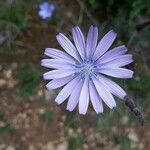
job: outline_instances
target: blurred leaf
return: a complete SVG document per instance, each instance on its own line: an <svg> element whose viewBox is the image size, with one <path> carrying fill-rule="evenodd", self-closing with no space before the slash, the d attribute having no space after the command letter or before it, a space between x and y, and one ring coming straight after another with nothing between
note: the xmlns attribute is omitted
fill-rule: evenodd
<svg viewBox="0 0 150 150"><path fill-rule="evenodd" d="M28 65L23 65L21 68L21 70L18 76L18 79L20 83L20 87L19 87L18 91L21 96L25 97L35 94L37 87L38 86L40 82L40 78L39 71L36 69Z"/></svg>
<svg viewBox="0 0 150 150"><path fill-rule="evenodd" d="M89 0L89 4L90 4L92 8L92 12L95 13L96 11L96 15L102 20L99 20L105 24L105 27L112 27L117 30L123 39L129 39L132 33L135 28L136 24L140 23L139 22L139 19L146 16L146 14L148 19L148 1L146 0L121 0L123 1L117 0Z"/></svg>
<svg viewBox="0 0 150 150"><path fill-rule="evenodd" d="M77 122L76 118L75 118L73 113L67 113L65 120L65 122L64 123L66 128L71 128L69 127L73 128L77 126Z"/></svg>
<svg viewBox="0 0 150 150"><path fill-rule="evenodd" d="M53 120L53 113L51 112L45 112L42 116L43 121L46 123L51 123Z"/></svg>
<svg viewBox="0 0 150 150"><path fill-rule="evenodd" d="M13 132L14 130L13 126L9 123L7 121L3 127L0 127L0 133L4 133L8 134Z"/></svg>
<svg viewBox="0 0 150 150"><path fill-rule="evenodd" d="M131 79L128 83L128 88L129 90L134 92L135 94L139 94L138 95L143 97L143 96L145 97L149 95L150 93L150 75L146 75L142 74L141 75L137 75L135 78Z"/></svg>
<svg viewBox="0 0 150 150"><path fill-rule="evenodd" d="M131 145L132 141L124 134L118 134L117 136L116 134L114 138L117 145L118 143L120 146L120 150L133 150L131 147Z"/></svg>
<svg viewBox="0 0 150 150"><path fill-rule="evenodd" d="M69 140L68 150L78 150L76 149L81 148L82 144L83 146L84 140L79 136L75 136L77 137L71 137Z"/></svg>

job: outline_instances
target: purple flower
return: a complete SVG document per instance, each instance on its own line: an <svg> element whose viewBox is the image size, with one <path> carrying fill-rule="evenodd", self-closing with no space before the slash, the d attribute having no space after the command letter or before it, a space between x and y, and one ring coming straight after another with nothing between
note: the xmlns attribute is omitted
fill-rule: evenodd
<svg viewBox="0 0 150 150"><path fill-rule="evenodd" d="M39 8L40 8L39 12L38 12L40 17L43 19L46 19L51 17L52 16L55 9L55 6L52 4L47 3L49 2L42 2L44 3L40 4Z"/></svg>
<svg viewBox="0 0 150 150"><path fill-rule="evenodd" d="M79 27L74 27L72 30L74 45L64 34L60 33L56 36L57 40L65 52L59 50L54 48L46 48L45 54L53 59L44 59L41 61L41 65L49 68L53 68L54 70L48 72L43 75L45 80L51 80L46 86L49 90L58 88L64 86L56 98L55 100L59 105L63 102L69 97L67 105L67 110L72 111L79 103L79 114L86 114L90 100L96 113L103 113L103 101L110 109L116 107L116 103L112 95L112 94L122 99L128 94L124 91L121 87L111 80L105 76L109 76L119 78L132 78L133 74L133 71L122 67L125 66L133 62L132 55L130 54L124 54L127 52L127 48L123 45L114 48L108 51L108 50L116 38L117 34L113 30L109 31L97 44L98 38L98 28L91 25L86 40Z"/></svg>

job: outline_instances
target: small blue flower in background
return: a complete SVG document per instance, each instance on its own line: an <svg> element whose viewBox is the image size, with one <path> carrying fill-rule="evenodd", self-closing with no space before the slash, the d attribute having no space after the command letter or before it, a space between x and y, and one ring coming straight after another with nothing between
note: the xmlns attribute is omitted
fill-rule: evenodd
<svg viewBox="0 0 150 150"><path fill-rule="evenodd" d="M43 19L51 18L55 9L55 6L54 5L47 2L44 2L40 4L39 7L40 8L39 12L38 12L40 17Z"/></svg>

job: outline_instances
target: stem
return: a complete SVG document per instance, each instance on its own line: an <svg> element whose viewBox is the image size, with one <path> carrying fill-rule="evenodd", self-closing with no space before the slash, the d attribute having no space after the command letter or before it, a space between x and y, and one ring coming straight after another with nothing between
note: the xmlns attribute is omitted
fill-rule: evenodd
<svg viewBox="0 0 150 150"><path fill-rule="evenodd" d="M127 44L128 49L131 45L131 44L136 36L137 35L137 31L134 31L129 40Z"/></svg>
<svg viewBox="0 0 150 150"><path fill-rule="evenodd" d="M97 21L88 10L84 4L81 0L76 0L79 5L81 8L86 14L88 18L92 21L94 25L98 26L98 22Z"/></svg>
<svg viewBox="0 0 150 150"><path fill-rule="evenodd" d="M133 112L134 115L138 118L139 122L141 125L142 126L146 125L145 124L145 120L143 114L135 103L131 97L127 95L124 99L125 101L125 105L129 108L131 112Z"/></svg>

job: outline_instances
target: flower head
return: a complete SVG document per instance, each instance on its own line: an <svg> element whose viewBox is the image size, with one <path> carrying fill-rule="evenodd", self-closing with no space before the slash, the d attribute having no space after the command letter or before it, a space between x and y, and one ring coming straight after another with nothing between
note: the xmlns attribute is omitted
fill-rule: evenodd
<svg viewBox="0 0 150 150"><path fill-rule="evenodd" d="M117 84L113 81L106 77L109 76L119 78L132 78L133 74L133 71L123 68L123 67L127 65L133 61L131 54L124 54L127 52L127 48L123 45L114 48L108 51L108 50L116 38L117 34L112 30L107 33L98 44L98 27L91 26L88 32L86 40L79 27L74 27L72 30L74 45L64 34L60 33L55 37L65 52L59 50L54 48L46 48L45 54L53 59L44 59L41 61L41 65L49 68L53 68L54 70L48 72L43 75L45 80L52 80L45 86L49 89L55 89L64 86L60 92L57 96L55 100L58 104L62 104L68 97L67 110L72 111L79 103L79 114L86 114L90 100L96 113L103 113L103 102L111 109L117 106L112 94L122 99L127 95L125 91Z"/></svg>
<svg viewBox="0 0 150 150"><path fill-rule="evenodd" d="M44 2L40 4L39 8L40 10L39 11L39 15L42 19L46 19L51 17L52 16L55 9L55 6L54 5L47 2Z"/></svg>

